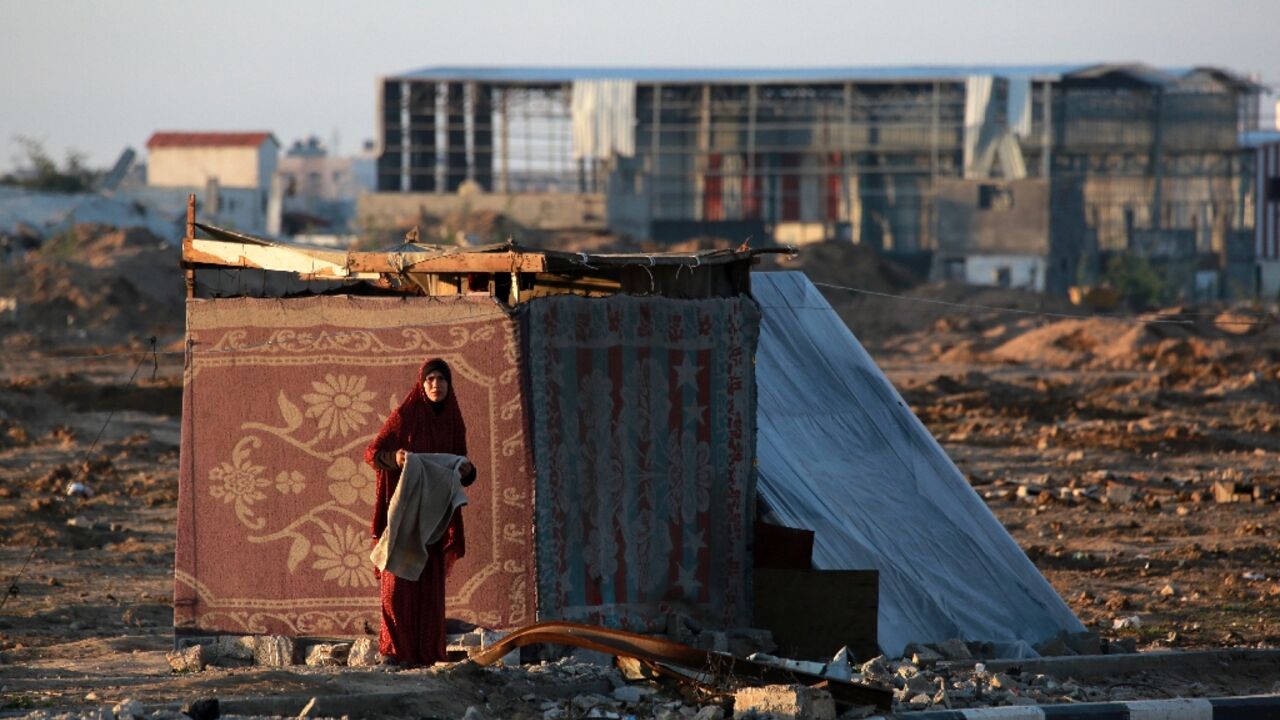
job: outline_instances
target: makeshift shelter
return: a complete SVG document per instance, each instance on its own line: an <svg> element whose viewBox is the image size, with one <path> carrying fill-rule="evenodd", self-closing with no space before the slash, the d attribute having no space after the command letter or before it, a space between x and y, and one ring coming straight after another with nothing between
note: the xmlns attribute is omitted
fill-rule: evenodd
<svg viewBox="0 0 1280 720"><path fill-rule="evenodd" d="M999 641L1008 652L1081 625L974 493L815 288L799 273L749 273L753 256L777 249L645 254L563 253L506 244L468 248L408 244L374 254L306 249L197 224L191 209L183 252L189 291L174 605L176 635L274 633L321 638L371 633L378 625L377 593L367 557L374 477L361 452L412 383L424 356L441 356L450 362L480 480L468 490L467 550L447 586L447 615L479 626L510 628L545 619L577 620L636 630L661 630L673 610L720 628L751 624L752 536L758 497L768 521L814 531L813 566L822 569L877 569L880 574L879 645L898 653L906 642L961 638Z"/></svg>
<svg viewBox="0 0 1280 720"><path fill-rule="evenodd" d="M822 569L875 569L879 571L879 644L887 654L898 655L909 641L931 642L957 638L999 642L1001 656L1017 657L1035 653L1027 646L1065 632L1084 631L1083 626L997 520L814 285L800 272L753 274L752 294L761 307L762 325L757 353L759 497L765 517L781 525L814 530L813 566Z"/></svg>
<svg viewBox="0 0 1280 720"><path fill-rule="evenodd" d="M756 418L752 364L760 314L749 293L749 264L760 249L636 255L557 253L508 244L469 248L407 244L381 253L310 250L197 224L191 209L183 252L189 289L175 590L175 630L178 635L271 633L318 637L360 635L378 626L378 596L368 558L374 475L361 459L364 448L414 381L423 358L438 355L450 363L479 479L468 491L466 556L455 565L447 589L447 616L491 628L511 628L545 618L581 620L640 630L664 629L668 612L679 611L718 627L748 625Z"/></svg>

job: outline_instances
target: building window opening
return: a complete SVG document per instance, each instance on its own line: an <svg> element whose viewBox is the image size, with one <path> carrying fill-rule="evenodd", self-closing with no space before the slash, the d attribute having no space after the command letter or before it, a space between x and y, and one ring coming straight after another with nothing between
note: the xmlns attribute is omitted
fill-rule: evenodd
<svg viewBox="0 0 1280 720"><path fill-rule="evenodd" d="M1008 210L1014 206L1013 194L1011 189L992 184L981 184L979 188L979 196L978 200L979 208L985 210Z"/></svg>

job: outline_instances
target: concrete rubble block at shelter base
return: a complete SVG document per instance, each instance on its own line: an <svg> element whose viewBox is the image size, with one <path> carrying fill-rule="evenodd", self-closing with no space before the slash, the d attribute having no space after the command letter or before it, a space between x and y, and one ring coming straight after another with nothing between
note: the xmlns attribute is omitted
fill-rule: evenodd
<svg viewBox="0 0 1280 720"><path fill-rule="evenodd" d="M354 640L348 653L347 663L349 666L364 667L379 665L381 660L378 649L377 641L371 638L365 637Z"/></svg>
<svg viewBox="0 0 1280 720"><path fill-rule="evenodd" d="M828 691L799 685L771 685L755 688L745 688L735 693L734 710L736 716L751 711L758 713L767 713L780 720L835 720L836 712L834 700Z"/></svg>
<svg viewBox="0 0 1280 720"><path fill-rule="evenodd" d="M199 672L207 665L205 645L197 644L166 653L166 658L173 672Z"/></svg>
<svg viewBox="0 0 1280 720"><path fill-rule="evenodd" d="M295 664L295 660L297 653L297 643L293 638L277 635L255 637L253 657L255 665L270 667L282 667Z"/></svg>
<svg viewBox="0 0 1280 720"><path fill-rule="evenodd" d="M345 665L351 648L351 643L337 643L333 644L315 644L308 650L305 662L306 666L319 667L336 666Z"/></svg>
<svg viewBox="0 0 1280 720"><path fill-rule="evenodd" d="M251 636L219 636L206 646L206 664L223 665L242 665L252 663L254 658L255 638Z"/></svg>

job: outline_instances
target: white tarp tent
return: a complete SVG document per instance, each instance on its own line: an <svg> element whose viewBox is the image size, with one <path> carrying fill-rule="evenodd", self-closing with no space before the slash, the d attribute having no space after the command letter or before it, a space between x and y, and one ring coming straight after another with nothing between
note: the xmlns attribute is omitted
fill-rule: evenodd
<svg viewBox="0 0 1280 720"><path fill-rule="evenodd" d="M759 498L772 522L815 531L813 565L820 569L877 569L880 575L878 639L883 652L898 655L909 642L933 642L956 638L994 642L1003 657L1035 655L1029 646L1063 632L1082 632L1084 627L998 521L813 284L800 272L753 273L752 291L763 312L757 353Z"/></svg>

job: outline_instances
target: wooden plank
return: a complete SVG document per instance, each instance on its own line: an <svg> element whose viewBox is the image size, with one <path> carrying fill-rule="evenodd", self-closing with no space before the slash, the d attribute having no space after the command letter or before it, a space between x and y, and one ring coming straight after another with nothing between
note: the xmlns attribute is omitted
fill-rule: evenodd
<svg viewBox="0 0 1280 720"><path fill-rule="evenodd" d="M463 253L442 256L434 253L413 253L347 252L309 249L304 250L278 245L264 245L198 238L187 238L183 245L183 260L188 263L260 269L296 273L302 276L321 278L374 278L383 273L396 274L411 270L416 273L517 272L540 272L546 267L543 255L515 252L481 253Z"/></svg>
<svg viewBox="0 0 1280 720"><path fill-rule="evenodd" d="M509 251L486 253L461 253L443 256L427 253L410 253L354 252L349 254L349 267L353 272L397 273L407 269L417 273L514 272L541 272L545 270L546 258L540 253L524 253Z"/></svg>
<svg viewBox="0 0 1280 720"><path fill-rule="evenodd" d="M345 258L345 254L328 251L302 252L284 247L193 238L184 240L183 251L183 260L188 263L271 270L272 271L291 272L310 277L344 279L356 276L341 261Z"/></svg>

